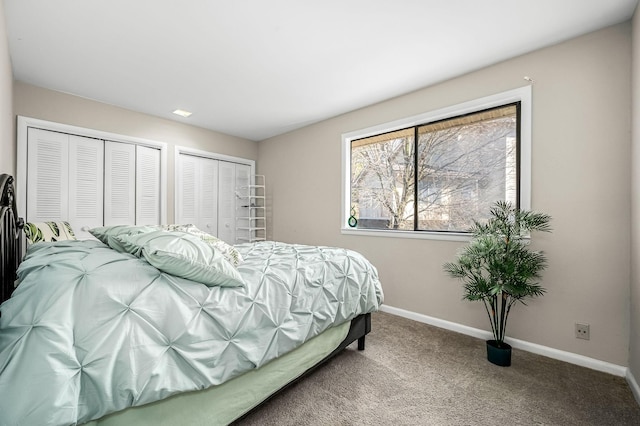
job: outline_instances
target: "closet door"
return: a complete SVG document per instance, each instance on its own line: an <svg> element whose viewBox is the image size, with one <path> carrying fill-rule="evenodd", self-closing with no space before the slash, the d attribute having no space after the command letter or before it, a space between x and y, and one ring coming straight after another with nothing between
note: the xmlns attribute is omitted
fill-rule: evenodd
<svg viewBox="0 0 640 426"><path fill-rule="evenodd" d="M161 182L163 148L150 145L138 145L132 141L118 142L31 127L26 127L26 149L19 152L21 166L26 168L25 187L20 189L26 201L25 220L32 222L57 221L69 221L78 239L93 238L87 231L93 227L123 224L160 224L162 208Z"/></svg>
<svg viewBox="0 0 640 426"><path fill-rule="evenodd" d="M240 164L235 164L235 184L236 190L235 195L235 221L236 229L234 239L234 243L252 241L253 232L249 228L256 225L254 220L246 219L255 215L255 208L251 208L251 202L250 195L255 195L255 189L251 188L253 182L251 178L251 166Z"/></svg>
<svg viewBox="0 0 640 426"><path fill-rule="evenodd" d="M34 222L57 221L68 221L79 239L90 237L88 230L93 227L103 225L103 158L104 152L103 141L95 139L33 128L28 128L27 188L27 221Z"/></svg>
<svg viewBox="0 0 640 426"><path fill-rule="evenodd" d="M196 226L203 231L215 236L218 234L218 184L219 164L223 163L216 160L205 158L199 158L199 201L198 218Z"/></svg>
<svg viewBox="0 0 640 426"><path fill-rule="evenodd" d="M237 195L240 185L245 187L242 191L249 191L251 166L227 161L201 157L194 155L180 153L177 158L176 171L176 223L183 224L194 223L198 228L231 244L235 244L237 240L238 215L249 216L251 209L246 206L249 198L240 199Z"/></svg>
<svg viewBox="0 0 640 426"><path fill-rule="evenodd" d="M135 225L135 168L136 164L135 155L136 146L131 144L121 143L109 141L105 141L104 204L104 226L119 225Z"/></svg>
<svg viewBox="0 0 640 426"><path fill-rule="evenodd" d="M237 195L244 195L249 190L251 168L247 165L223 161L220 161L219 204L218 237L219 238L230 244L235 244L238 236L237 231L238 223L237 218L240 216L249 216L250 210L245 206L249 199L240 197Z"/></svg>
<svg viewBox="0 0 640 426"><path fill-rule="evenodd" d="M255 190L249 187L254 183L251 178L251 167L248 165L240 164L236 164L235 167L236 171L235 184L236 188L247 188L243 190L252 195L255 195ZM247 202L238 197L235 197L236 203L236 215L240 213L239 209L246 209ZM247 216L250 215L249 210L244 210L242 213L243 216Z"/></svg>
<svg viewBox="0 0 640 426"><path fill-rule="evenodd" d="M180 153L178 160L176 199L178 204L176 222L180 224L193 224L203 231L215 236L218 232L218 165L219 161Z"/></svg>
<svg viewBox="0 0 640 426"><path fill-rule="evenodd" d="M143 146L136 146L136 167L135 222L139 225L160 225L160 150Z"/></svg>
<svg viewBox="0 0 640 426"><path fill-rule="evenodd" d="M61 133L32 128L28 128L27 155L27 201L26 222L61 221L68 219L68 178L69 154L68 135Z"/></svg>
<svg viewBox="0 0 640 426"><path fill-rule="evenodd" d="M235 181L235 187L237 188L236 195L255 195L255 190L250 187L252 183L251 174L251 166L240 164L236 164L235 167L236 172ZM240 217L248 217L252 216L252 209L247 206L251 204L249 199L236 196L235 199L235 207L236 227L243 223L238 223L237 218ZM239 236L236 231L236 241Z"/></svg>
<svg viewBox="0 0 640 426"><path fill-rule="evenodd" d="M219 168L219 194L218 198L219 206L218 229L218 237L228 243L235 244L236 236L236 164L231 162L221 161Z"/></svg>
<svg viewBox="0 0 640 426"><path fill-rule="evenodd" d="M81 239L90 238L91 234L87 230L103 225L103 187L104 145L102 140L70 135L68 139L69 147L68 151L69 155L68 173L69 179L69 197L68 220L77 237Z"/></svg>
<svg viewBox="0 0 640 426"><path fill-rule="evenodd" d="M199 158L195 156L180 154L177 159L177 184L175 197L177 202L176 223L181 224L193 224L197 226L199 210L198 197L199 186L198 175L198 162Z"/></svg>

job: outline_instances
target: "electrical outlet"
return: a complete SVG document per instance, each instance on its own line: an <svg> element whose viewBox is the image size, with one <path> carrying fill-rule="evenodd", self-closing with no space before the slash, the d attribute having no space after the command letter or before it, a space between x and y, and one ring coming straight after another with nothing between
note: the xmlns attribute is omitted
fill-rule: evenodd
<svg viewBox="0 0 640 426"><path fill-rule="evenodd" d="M590 338L590 326L589 324L581 323L576 323L575 326L575 332L576 338L580 339L589 340Z"/></svg>

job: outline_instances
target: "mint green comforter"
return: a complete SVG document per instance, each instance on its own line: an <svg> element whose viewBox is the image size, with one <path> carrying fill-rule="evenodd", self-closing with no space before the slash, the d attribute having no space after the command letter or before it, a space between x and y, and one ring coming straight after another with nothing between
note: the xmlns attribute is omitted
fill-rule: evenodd
<svg viewBox="0 0 640 426"><path fill-rule="evenodd" d="M377 310L384 298L375 267L359 254L349 250L268 242L236 246L245 260L238 268L247 288L210 287L160 272L142 259L115 251L97 241L64 241L33 245L19 270L19 286L12 297L0 307L0 424L66 425L85 422L128 407L146 404L182 392L207 388L259 367L299 346L307 340L360 314Z"/></svg>

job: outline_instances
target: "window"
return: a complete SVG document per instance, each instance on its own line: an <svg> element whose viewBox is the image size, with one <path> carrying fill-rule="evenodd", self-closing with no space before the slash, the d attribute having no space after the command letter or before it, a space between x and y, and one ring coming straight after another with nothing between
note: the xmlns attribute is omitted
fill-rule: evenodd
<svg viewBox="0 0 640 426"><path fill-rule="evenodd" d="M344 231L379 231L429 235L464 235L475 220L481 220L488 215L489 206L498 200L508 201L523 208L529 208L530 164L530 91L528 87L387 125L343 135L344 175ZM357 219L357 227L348 226L351 215Z"/></svg>

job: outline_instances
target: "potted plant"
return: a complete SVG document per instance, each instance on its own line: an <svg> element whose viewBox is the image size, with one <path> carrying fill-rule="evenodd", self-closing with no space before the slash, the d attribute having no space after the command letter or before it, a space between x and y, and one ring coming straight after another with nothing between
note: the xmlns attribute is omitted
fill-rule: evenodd
<svg viewBox="0 0 640 426"><path fill-rule="evenodd" d="M456 262L445 263L444 269L451 277L459 279L464 283L464 299L472 301L483 300L489 318L494 340L487 340L487 352L488 360L496 365L507 366L511 365L511 346L504 342L507 320L512 307L517 302L525 303L527 298L544 295L545 289L537 282L541 272L546 266L546 257L542 252L529 250L528 237L531 231L549 232L551 216L544 214L521 210L506 202L500 201L491 206L489 219L483 223L476 221L470 230L473 239L459 253Z"/></svg>

